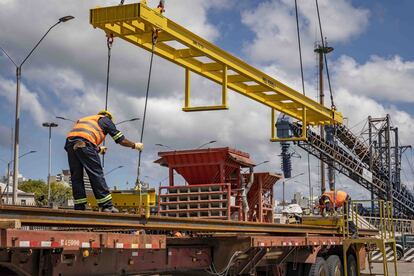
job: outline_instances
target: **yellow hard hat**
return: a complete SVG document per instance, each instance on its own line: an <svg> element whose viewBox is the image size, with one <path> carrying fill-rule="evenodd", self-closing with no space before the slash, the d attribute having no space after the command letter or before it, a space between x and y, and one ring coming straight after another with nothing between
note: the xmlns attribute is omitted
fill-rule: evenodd
<svg viewBox="0 0 414 276"><path fill-rule="evenodd" d="M98 115L102 115L107 117L111 120L113 120L113 116L112 113L106 110L102 110L98 112Z"/></svg>

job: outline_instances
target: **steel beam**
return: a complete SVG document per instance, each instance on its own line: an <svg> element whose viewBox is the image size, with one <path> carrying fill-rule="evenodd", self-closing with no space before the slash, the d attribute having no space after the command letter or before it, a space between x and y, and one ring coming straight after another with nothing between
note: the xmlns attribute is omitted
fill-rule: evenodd
<svg viewBox="0 0 414 276"><path fill-rule="evenodd" d="M148 51L152 51L152 30L157 30L161 39L156 43L154 51L155 54L205 78L209 79L240 94L295 118L309 125L342 124L342 114L333 109L329 109L288 86L221 49L160 14L159 9L151 9L141 1L141 3L91 9L90 14L90 22L93 27L102 29L107 34L124 40ZM282 101L267 101L268 91L276 93ZM227 70L234 72L227 79L222 76ZM124 30L126 26L134 26L126 32ZM303 109L307 110L307 117L303 117ZM294 103L294 108L285 101L290 101ZM187 106L186 111L194 111ZM204 107L202 110L211 110Z"/></svg>
<svg viewBox="0 0 414 276"><path fill-rule="evenodd" d="M0 206L0 217L8 219L20 219L22 226L45 226L68 227L115 228L154 230L166 230L193 231L215 233L221 232L232 233L295 234L339 235L339 229L335 227L325 227L293 224L295 225L265 223L243 222L185 218L176 218L153 216L147 219L138 215L130 214L111 214L86 211L62 210L56 210L52 209L14 206L6 206ZM367 233L376 234L372 231Z"/></svg>

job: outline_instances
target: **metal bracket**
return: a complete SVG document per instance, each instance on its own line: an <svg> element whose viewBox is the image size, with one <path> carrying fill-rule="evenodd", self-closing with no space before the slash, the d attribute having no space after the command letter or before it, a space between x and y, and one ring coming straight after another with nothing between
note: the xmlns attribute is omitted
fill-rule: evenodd
<svg viewBox="0 0 414 276"><path fill-rule="evenodd" d="M187 67L185 70L185 105L183 109L182 110L186 112L204 111L221 110L228 110L229 108L227 104L227 83L228 79L227 70L227 66L223 64L223 71L222 76L223 80L222 89L222 104L217 106L204 106L192 107L190 104L190 71Z"/></svg>
<svg viewBox="0 0 414 276"><path fill-rule="evenodd" d="M271 111L271 137L270 141L273 142L279 142L300 141L306 141L308 140L307 133L306 114L307 115L306 107L303 107L302 110L303 121L302 122L302 131L301 137L281 138L277 137L276 132L277 134L276 121L276 110L272 108Z"/></svg>

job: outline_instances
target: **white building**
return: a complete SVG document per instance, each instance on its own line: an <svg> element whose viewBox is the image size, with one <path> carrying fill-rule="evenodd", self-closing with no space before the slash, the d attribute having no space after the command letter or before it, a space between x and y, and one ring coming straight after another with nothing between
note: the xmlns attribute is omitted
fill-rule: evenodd
<svg viewBox="0 0 414 276"><path fill-rule="evenodd" d="M17 200L16 204L19 205L25 205L34 206L35 204L35 197L34 193L27 193L22 191L18 189L17 192ZM0 182L0 188L1 202L4 204L12 204L13 192L13 188L10 184L6 191L6 184Z"/></svg>
<svg viewBox="0 0 414 276"><path fill-rule="evenodd" d="M62 173L57 175L54 178L53 176L52 182L56 181L54 182L66 183L71 187L72 187L72 183L71 179L70 170L62 170ZM84 171L84 176L83 178L86 192L92 192L92 189L89 178L85 170Z"/></svg>

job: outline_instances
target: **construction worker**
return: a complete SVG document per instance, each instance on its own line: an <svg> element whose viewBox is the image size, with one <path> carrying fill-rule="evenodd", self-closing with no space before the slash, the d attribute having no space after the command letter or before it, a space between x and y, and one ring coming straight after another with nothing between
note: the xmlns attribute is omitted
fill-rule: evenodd
<svg viewBox="0 0 414 276"><path fill-rule="evenodd" d="M109 134L117 144L134 149L134 150L143 151L143 144L131 142L118 130L113 122L113 116L109 111L103 110L97 114L79 119L75 124L72 130L68 133L65 148L67 152L70 169L75 210L85 210L87 199L84 185L83 176L85 170L88 175L96 200L102 212L109 212L116 213L119 211L112 205L112 197L105 180L100 158L99 153L104 154L107 148L99 145L104 141L106 135Z"/></svg>
<svg viewBox="0 0 414 276"><path fill-rule="evenodd" d="M325 191L321 196L319 199L319 205L322 216L323 215L334 211L334 191ZM345 202L349 201L350 199L349 195L346 192L342 191L336 191L335 199L335 210L344 206Z"/></svg>
<svg viewBox="0 0 414 276"><path fill-rule="evenodd" d="M351 198L346 192L342 191L336 191L336 195L333 191L325 191L319 199L319 203L320 211L322 216L327 216L327 212L333 214L337 209L342 207L346 205L350 206ZM348 228L353 238L357 238L357 229L355 223L351 220L349 220L347 213L344 213L344 219L348 221ZM349 211L349 207L345 209ZM333 199L335 194L335 200ZM334 201L335 203L335 209L334 206Z"/></svg>

